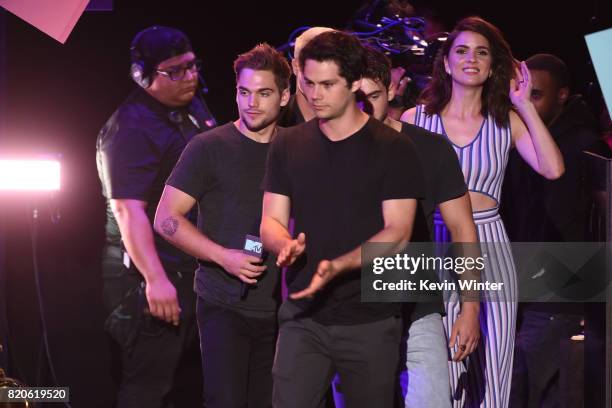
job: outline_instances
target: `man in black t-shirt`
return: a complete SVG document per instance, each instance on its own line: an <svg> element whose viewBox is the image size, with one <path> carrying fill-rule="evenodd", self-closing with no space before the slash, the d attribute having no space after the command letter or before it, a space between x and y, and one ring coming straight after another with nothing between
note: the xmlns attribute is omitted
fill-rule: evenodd
<svg viewBox="0 0 612 408"><path fill-rule="evenodd" d="M214 122L203 101L194 97L198 91L198 61L185 34L173 28L154 26L140 32L133 40L131 49L132 77L139 86L115 112L98 134L96 158L104 195L107 200L106 244L103 257L104 299L110 314L105 327L121 349L121 378L117 407L161 407L167 404L181 356L190 346L190 339L195 340L195 297L192 290L195 259L173 247L152 231L152 224L155 210L166 179L189 139L197 133L213 126ZM196 394L185 398L199 398Z"/></svg>
<svg viewBox="0 0 612 408"><path fill-rule="evenodd" d="M272 256L256 256L245 244L245 237L258 235L263 194L261 187L269 145L276 132L276 123L280 110L288 102L290 69L283 56L267 44L262 44L237 58L234 64L237 85L236 96L240 119L197 136L188 145L168 180L156 214L155 229L170 242L198 259L199 265L196 275L197 315L201 344L205 406L211 408L270 407L272 392L272 367L277 328L276 315L279 296L279 271ZM197 229L188 222L184 215L197 203L199 210Z"/></svg>
<svg viewBox="0 0 612 408"><path fill-rule="evenodd" d="M344 32L324 32L311 40L301 52L300 61L305 95L317 116L315 120L279 132L270 149L264 184L265 189L261 230L264 247L278 255L277 265L289 267L287 278L290 297L279 309L279 335L273 371L274 382L273 403L274 407L313 407L321 405L334 373L340 374L348 406L387 407L393 403L401 327L398 304L389 303L361 303L360 296L361 245L366 242L390 242L397 251L410 239L417 199L423 195L421 168L412 143L395 131L360 111L354 98L365 66L364 49L357 38ZM298 237L293 240L287 229L290 212L294 218Z"/></svg>
<svg viewBox="0 0 612 408"><path fill-rule="evenodd" d="M451 145L439 135L409 124L396 121L387 115L389 103L394 97L391 81L391 63L385 55L375 49L367 49L367 67L361 85L361 98L372 116L405 135L415 144L423 168L426 194L419 202L412 242L430 242L433 237L433 216L437 207L455 242L476 242L477 237L468 194L461 169ZM437 302L418 302L409 313L410 326L407 335L406 357L407 379L402 377L402 390L405 394L406 407L434 406L439 407L450 407L450 386L448 372L448 347L442 321L444 307L441 299ZM452 356L454 361L460 361L469 355L479 340L478 302L463 302L461 315L456 321L450 334L450 346L459 345L459 350ZM436 276L424 276L428 279L436 281Z"/></svg>

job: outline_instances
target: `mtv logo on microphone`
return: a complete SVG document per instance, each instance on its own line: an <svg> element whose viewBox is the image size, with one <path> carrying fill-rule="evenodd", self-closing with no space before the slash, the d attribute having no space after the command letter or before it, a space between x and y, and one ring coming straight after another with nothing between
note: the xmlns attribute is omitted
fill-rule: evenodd
<svg viewBox="0 0 612 408"><path fill-rule="evenodd" d="M244 252L249 254L260 258L262 257L263 247L262 243L259 237L257 237L250 235L246 235L243 250Z"/></svg>

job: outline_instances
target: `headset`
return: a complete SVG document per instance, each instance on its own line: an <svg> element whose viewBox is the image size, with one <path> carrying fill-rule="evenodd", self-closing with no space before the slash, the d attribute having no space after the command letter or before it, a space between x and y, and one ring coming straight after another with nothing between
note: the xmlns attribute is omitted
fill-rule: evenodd
<svg viewBox="0 0 612 408"><path fill-rule="evenodd" d="M145 89L150 86L150 80L149 76L145 76L143 66L140 61L138 62L133 62L131 65L130 73L133 80L141 87Z"/></svg>
<svg viewBox="0 0 612 408"><path fill-rule="evenodd" d="M170 27L156 26L152 26L141 31L136 35L131 44L130 49L132 63L131 64L130 73L133 80L141 87L147 89L151 84L155 66L162 60L183 52L191 51L191 43L187 37L182 31ZM160 52L160 47L165 50Z"/></svg>
<svg viewBox="0 0 612 408"><path fill-rule="evenodd" d="M144 30L139 32L132 42L130 49L132 65L131 63L130 73L133 80L141 87L145 89L151 85L151 81L150 74L145 74L148 67L140 49L140 44L139 43L143 34L150 30ZM150 29L157 29L156 25Z"/></svg>

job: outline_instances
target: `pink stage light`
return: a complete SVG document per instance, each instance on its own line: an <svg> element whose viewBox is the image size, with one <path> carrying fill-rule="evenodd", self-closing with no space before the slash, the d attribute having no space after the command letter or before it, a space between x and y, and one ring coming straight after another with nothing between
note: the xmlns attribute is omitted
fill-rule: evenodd
<svg viewBox="0 0 612 408"><path fill-rule="evenodd" d="M60 162L56 160L6 160L0 159L0 190L9 191L56 191L60 189Z"/></svg>

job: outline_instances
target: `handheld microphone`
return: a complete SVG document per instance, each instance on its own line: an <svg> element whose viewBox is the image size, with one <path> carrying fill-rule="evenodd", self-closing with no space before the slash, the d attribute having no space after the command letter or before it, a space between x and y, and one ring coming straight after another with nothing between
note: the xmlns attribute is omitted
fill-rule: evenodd
<svg viewBox="0 0 612 408"><path fill-rule="evenodd" d="M253 236L248 234L245 237L245 241L243 247L243 253L262 259L263 247L260 237ZM248 290L248 286L245 282L241 282L241 293L240 298L243 299L246 297Z"/></svg>

